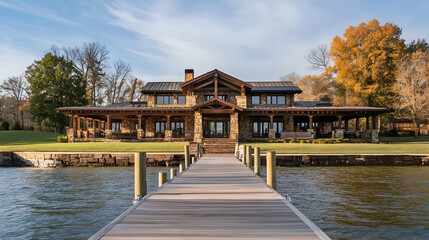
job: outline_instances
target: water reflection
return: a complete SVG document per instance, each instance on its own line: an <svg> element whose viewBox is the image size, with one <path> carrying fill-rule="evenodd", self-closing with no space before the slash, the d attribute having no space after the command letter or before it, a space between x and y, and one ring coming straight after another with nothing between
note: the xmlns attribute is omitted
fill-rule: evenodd
<svg viewBox="0 0 429 240"><path fill-rule="evenodd" d="M429 233L429 167L363 167L322 167L278 168L278 191L283 194L290 193L294 205L334 239L426 239ZM115 167L113 168L73 168L51 169L11 168L0 168L0 239L86 239L120 214L132 204L133 194L133 167ZM148 192L152 191L157 187L157 171L167 171L167 168L148 168ZM264 175L265 169L260 170Z"/></svg>

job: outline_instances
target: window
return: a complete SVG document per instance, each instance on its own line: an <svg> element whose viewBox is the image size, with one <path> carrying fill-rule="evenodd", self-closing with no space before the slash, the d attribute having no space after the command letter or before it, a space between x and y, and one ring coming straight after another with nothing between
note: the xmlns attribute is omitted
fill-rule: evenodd
<svg viewBox="0 0 429 240"><path fill-rule="evenodd" d="M178 104L182 105L186 104L186 96L178 96Z"/></svg>
<svg viewBox="0 0 429 240"><path fill-rule="evenodd" d="M184 135L184 122L182 121L177 121L175 122L171 122L171 128L173 135L173 137L183 137Z"/></svg>
<svg viewBox="0 0 429 240"><path fill-rule="evenodd" d="M267 121L254 121L253 124L253 137L256 138L266 138L268 137L269 129L269 122Z"/></svg>
<svg viewBox="0 0 429 240"><path fill-rule="evenodd" d="M214 95L204 95L204 101L206 101L210 100L214 98ZM227 95L218 95L218 99L225 101L227 101L228 97Z"/></svg>
<svg viewBox="0 0 429 240"><path fill-rule="evenodd" d="M155 137L160 138L164 137L165 135L166 126L166 122L164 121L160 122L155 122Z"/></svg>
<svg viewBox="0 0 429 240"><path fill-rule="evenodd" d="M112 131L115 132L121 132L122 128L122 123L120 122L112 122Z"/></svg>
<svg viewBox="0 0 429 240"><path fill-rule="evenodd" d="M171 104L175 103L174 102L174 100L173 95L159 95L157 96L156 97L156 104L166 105Z"/></svg>
<svg viewBox="0 0 429 240"><path fill-rule="evenodd" d="M270 95L268 96L267 97L267 104L284 104L286 103L285 98L285 96Z"/></svg>
<svg viewBox="0 0 429 240"><path fill-rule="evenodd" d="M252 104L260 104L260 96L252 96Z"/></svg>

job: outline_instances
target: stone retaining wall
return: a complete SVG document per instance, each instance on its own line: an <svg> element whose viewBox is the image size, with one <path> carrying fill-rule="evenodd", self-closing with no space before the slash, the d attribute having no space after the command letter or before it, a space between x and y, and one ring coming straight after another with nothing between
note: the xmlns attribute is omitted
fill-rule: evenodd
<svg viewBox="0 0 429 240"><path fill-rule="evenodd" d="M43 168L56 167L92 167L115 166L134 166L134 153L98 153L52 152L0 152L0 167L18 166L39 167ZM322 154L277 154L277 166L344 166L369 165L417 166L420 165L429 166L429 155L417 154ZM184 153L147 153L147 166L178 166L180 162L184 162ZM261 155L261 163L265 166L265 155Z"/></svg>
<svg viewBox="0 0 429 240"><path fill-rule="evenodd" d="M62 153L52 152L0 152L0 166L22 166L47 168L54 167L93 167L116 166L134 166L134 153L84 153L66 152ZM175 166L179 165L180 161L184 161L184 153L147 153L147 166Z"/></svg>

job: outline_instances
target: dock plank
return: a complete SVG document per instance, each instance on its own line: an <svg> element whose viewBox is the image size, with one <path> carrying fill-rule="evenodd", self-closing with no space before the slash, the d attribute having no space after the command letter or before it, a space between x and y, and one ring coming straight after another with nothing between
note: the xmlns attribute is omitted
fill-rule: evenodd
<svg viewBox="0 0 429 240"><path fill-rule="evenodd" d="M147 197L114 222L107 228L95 235L92 239L191 239L314 239L330 239L302 214L275 191L268 186L248 168L232 156L226 155L206 155L181 174Z"/></svg>

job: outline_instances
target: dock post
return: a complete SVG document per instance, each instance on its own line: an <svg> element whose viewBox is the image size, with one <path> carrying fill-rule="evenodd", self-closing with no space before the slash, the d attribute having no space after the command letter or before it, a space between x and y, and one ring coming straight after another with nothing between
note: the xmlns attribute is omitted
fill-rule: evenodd
<svg viewBox="0 0 429 240"><path fill-rule="evenodd" d="M266 154L266 158L267 176L267 184L273 188L274 189L276 189L276 152L274 151L267 151Z"/></svg>
<svg viewBox="0 0 429 240"><path fill-rule="evenodd" d="M189 167L190 163L190 158L189 149L189 145L187 145L184 147L185 153L184 152L185 156L185 169Z"/></svg>
<svg viewBox="0 0 429 240"><path fill-rule="evenodd" d="M194 164L195 162L195 157L192 157L191 159L191 163Z"/></svg>
<svg viewBox="0 0 429 240"><path fill-rule="evenodd" d="M174 178L177 174L177 170L175 168L171 168L173 169L170 169L170 179Z"/></svg>
<svg viewBox="0 0 429 240"><path fill-rule="evenodd" d="M260 175L260 149L259 147L255 147L254 150L254 173L258 175L259 177Z"/></svg>
<svg viewBox="0 0 429 240"><path fill-rule="evenodd" d="M239 145L237 142L235 145L235 150L234 154L235 152L235 157L238 158L239 158Z"/></svg>
<svg viewBox="0 0 429 240"><path fill-rule="evenodd" d="M247 156L247 152L246 149L247 151L247 146L245 145L243 145L242 158L242 163L246 165L247 165L247 158L246 160Z"/></svg>
<svg viewBox="0 0 429 240"><path fill-rule="evenodd" d="M198 160L200 156L199 157L200 153L200 149L199 144L194 145L196 146L195 151L196 152L195 156Z"/></svg>
<svg viewBox="0 0 429 240"><path fill-rule="evenodd" d="M247 155L246 158L247 162L246 163L247 167L250 167L248 168L252 167L252 147L249 145L246 146L246 151Z"/></svg>
<svg viewBox="0 0 429 240"><path fill-rule="evenodd" d="M159 187L160 187L167 182L167 173L165 172L159 172L159 179L158 177L159 183Z"/></svg>
<svg viewBox="0 0 429 240"><path fill-rule="evenodd" d="M146 172L146 153L144 152L138 152L140 153L135 153L134 164L135 184L135 201L137 201L141 198L145 196L147 193Z"/></svg>
<svg viewBox="0 0 429 240"><path fill-rule="evenodd" d="M179 173L182 173L184 170L184 164L179 164Z"/></svg>

